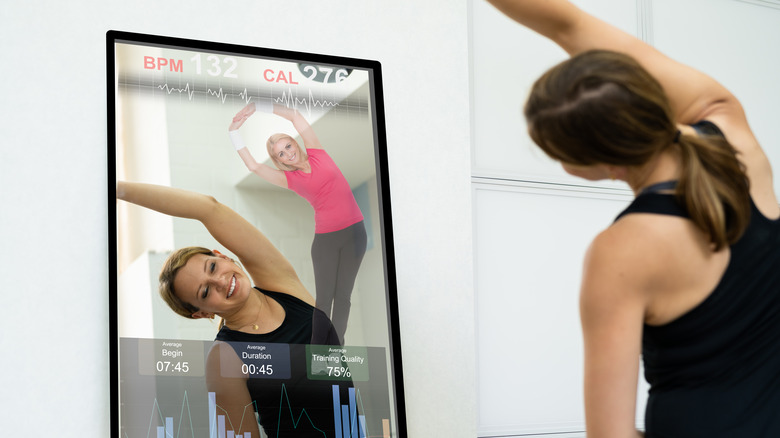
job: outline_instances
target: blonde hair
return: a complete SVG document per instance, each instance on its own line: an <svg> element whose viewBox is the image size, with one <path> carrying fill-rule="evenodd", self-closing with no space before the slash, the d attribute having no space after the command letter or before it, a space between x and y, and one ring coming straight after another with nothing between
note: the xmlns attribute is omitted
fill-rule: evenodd
<svg viewBox="0 0 780 438"><path fill-rule="evenodd" d="M278 133L269 137L267 141L267 150L269 155L277 168L283 171L295 171L296 169L279 161L277 155L274 151L273 148L276 143L283 139L289 139L295 146L303 159L307 159L309 154L302 148L299 145L290 135L282 133Z"/></svg>
<svg viewBox="0 0 780 438"><path fill-rule="evenodd" d="M197 307L180 299L176 294L173 285L176 276L179 270L194 256L200 254L211 256L216 256L215 252L203 247L186 247L173 252L167 259L162 268L159 277L159 293L168 306L176 313L190 319L194 319L192 315L200 309Z"/></svg>

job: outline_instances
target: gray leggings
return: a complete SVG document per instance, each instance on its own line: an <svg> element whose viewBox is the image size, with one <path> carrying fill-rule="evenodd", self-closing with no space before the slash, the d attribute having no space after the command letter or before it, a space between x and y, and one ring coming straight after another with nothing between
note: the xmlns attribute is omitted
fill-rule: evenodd
<svg viewBox="0 0 780 438"><path fill-rule="evenodd" d="M335 328L341 342L343 343L351 305L351 296L356 276L366 250L367 238L364 222L360 221L341 230L328 233L316 233L311 248L311 253L315 277L316 295L316 307L329 316Z"/></svg>

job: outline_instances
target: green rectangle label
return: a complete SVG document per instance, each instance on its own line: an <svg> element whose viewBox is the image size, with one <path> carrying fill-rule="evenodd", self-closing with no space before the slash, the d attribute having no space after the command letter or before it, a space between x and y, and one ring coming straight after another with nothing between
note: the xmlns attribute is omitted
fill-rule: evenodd
<svg viewBox="0 0 780 438"><path fill-rule="evenodd" d="M308 378L314 380L369 381L369 367L366 347L346 346L310 345L306 345Z"/></svg>

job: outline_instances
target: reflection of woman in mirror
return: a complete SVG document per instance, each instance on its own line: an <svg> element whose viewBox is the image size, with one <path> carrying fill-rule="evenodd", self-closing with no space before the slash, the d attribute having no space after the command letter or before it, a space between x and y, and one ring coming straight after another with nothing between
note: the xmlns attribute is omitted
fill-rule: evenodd
<svg viewBox="0 0 780 438"><path fill-rule="evenodd" d="M737 437L780 436L780 208L774 192L771 168L736 97L710 77L665 56L652 47L560 0L489 0L507 15L560 45L572 57L549 70L534 84L524 110L531 139L569 173L589 180L618 179L625 181L636 195L630 206L592 242L585 260L580 302L585 358L585 408L588 437L636 436L635 415L640 354L650 388L645 420L647 436L701 437Z"/></svg>
<svg viewBox="0 0 780 438"><path fill-rule="evenodd" d="M287 260L262 233L232 210L209 196L169 187L138 183L118 182L117 198L172 216L195 219L201 222L218 242L238 257L241 265L219 252L197 247L187 247L174 252L167 260L160 275L160 292L164 299L175 312L187 318L222 318L221 327L216 337L216 341L301 344L339 345L338 335L325 314L313 307L314 301ZM218 405L226 411L237 429L239 421L253 405L265 406L258 401L266 397L278 398L278 394L260 394L252 389L252 378L224 378L221 368L240 369L242 362L231 348L224 348L227 344L217 342L209 353L207 364L207 385L210 391L216 392ZM278 411L265 415L261 411L261 422L268 431L274 429L278 415ZM248 422L250 427L242 426L259 438L256 422Z"/></svg>
<svg viewBox="0 0 780 438"><path fill-rule="evenodd" d="M231 140L248 169L272 184L292 190L307 200L315 210L315 235L311 249L316 291L316 306L330 317L342 341L346 330L351 304L351 296L356 276L366 250L367 238L362 214L343 174L322 147L313 129L298 111L265 101L249 104L237 113L229 127ZM300 146L291 136L284 134L273 134L267 141L267 150L277 169L255 161L237 131L248 118L257 111L274 114L291 121L304 144Z"/></svg>

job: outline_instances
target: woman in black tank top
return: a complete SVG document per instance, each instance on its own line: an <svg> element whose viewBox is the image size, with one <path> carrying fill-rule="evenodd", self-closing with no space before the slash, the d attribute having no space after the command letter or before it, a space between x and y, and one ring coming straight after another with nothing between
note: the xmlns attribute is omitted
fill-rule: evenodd
<svg viewBox="0 0 780 438"><path fill-rule="evenodd" d="M314 300L300 280L289 262L262 233L232 210L209 196L169 187L138 183L118 182L117 198L172 216L199 220L217 241L238 257L240 264L217 251L199 247L187 247L174 252L164 264L160 277L160 292L167 304L179 315L193 319L221 317L220 332L206 359L206 380L208 391L215 394L215 404L226 417L235 421L234 432L260 438L259 427L254 414L256 409L265 428L282 436L304 436L302 427L282 432L278 408L261 401L270 394L269 384L275 386L273 394L277 399L282 390L292 399L304 404L318 425L333 423L327 407L333 403L333 387L350 386L349 381L332 384L324 390L306 379L304 344L341 345L329 317L314 307ZM288 344L289 356L295 354L285 380L274 380L265 385L259 385L242 371L245 363L237 342L247 349L247 343Z"/></svg>
<svg viewBox="0 0 780 438"><path fill-rule="evenodd" d="M780 436L780 269L780 211L774 191L770 166L748 124L740 103L731 93L707 75L668 58L649 45L561 0L488 0L507 15L561 46L572 57L550 69L535 82L524 109L529 133L534 142L569 173L589 180L614 179L625 181L637 197L630 207L591 243L584 265L580 304L585 354L585 408L588 437L625 437L643 434L635 430L636 391L639 360L642 355L650 388L645 421L647 437L747 437Z"/></svg>

